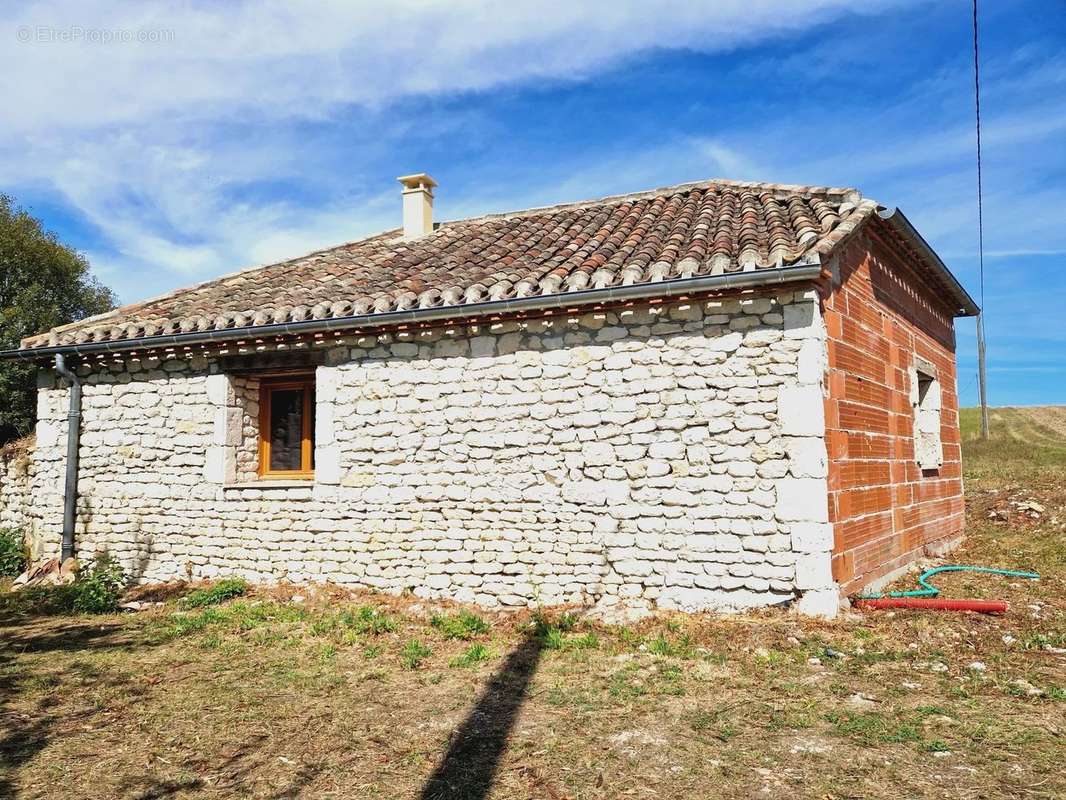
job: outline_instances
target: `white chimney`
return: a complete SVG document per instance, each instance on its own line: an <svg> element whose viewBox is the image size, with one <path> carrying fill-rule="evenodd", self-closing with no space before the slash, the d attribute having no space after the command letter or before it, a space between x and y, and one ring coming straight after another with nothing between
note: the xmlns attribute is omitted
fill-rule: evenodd
<svg viewBox="0 0 1066 800"><path fill-rule="evenodd" d="M420 173L400 177L396 179L403 185L403 238L408 241L418 239L433 232L433 187L438 185L428 174Z"/></svg>

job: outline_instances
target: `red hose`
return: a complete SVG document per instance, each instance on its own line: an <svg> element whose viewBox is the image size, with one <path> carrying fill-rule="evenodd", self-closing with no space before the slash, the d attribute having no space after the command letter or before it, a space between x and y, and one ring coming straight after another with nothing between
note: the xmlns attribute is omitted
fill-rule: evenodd
<svg viewBox="0 0 1066 800"><path fill-rule="evenodd" d="M856 606L879 609L900 608L925 609L955 611L971 611L990 614L1006 614L1009 607L1006 601L991 601L972 599L909 598L858 598L853 601Z"/></svg>

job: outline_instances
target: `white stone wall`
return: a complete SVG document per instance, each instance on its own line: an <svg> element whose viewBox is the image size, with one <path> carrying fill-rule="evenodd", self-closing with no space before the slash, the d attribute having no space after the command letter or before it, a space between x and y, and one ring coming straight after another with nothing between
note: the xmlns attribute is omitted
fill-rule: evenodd
<svg viewBox="0 0 1066 800"><path fill-rule="evenodd" d="M27 523L30 494L30 476L31 462L28 448L30 443L20 441L0 449L0 529L25 529Z"/></svg>
<svg viewBox="0 0 1066 800"><path fill-rule="evenodd" d="M142 580L240 574L257 581L325 581L496 605L624 602L684 609L752 607L802 598L805 609L819 614L836 605L829 565L823 399L825 342L815 293L786 292L774 297L717 300L522 322L473 325L334 342L316 373L316 480L301 486L250 483L247 441L256 417L249 412L246 384L205 359L135 362L85 379L79 548L83 556L106 548ZM34 494L42 530L58 548L62 508L62 469L67 391L47 385L42 391Z"/></svg>

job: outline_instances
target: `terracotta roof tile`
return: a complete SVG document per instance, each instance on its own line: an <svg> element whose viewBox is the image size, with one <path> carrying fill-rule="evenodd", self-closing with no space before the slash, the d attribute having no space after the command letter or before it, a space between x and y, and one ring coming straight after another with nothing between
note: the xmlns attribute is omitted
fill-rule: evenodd
<svg viewBox="0 0 1066 800"><path fill-rule="evenodd" d="M28 347L136 338L144 336L224 329L531 296L753 269L771 269L825 255L877 207L854 190L716 180L597 200L443 223L429 237L405 242L395 230L276 264L249 269L60 328L23 342Z"/></svg>

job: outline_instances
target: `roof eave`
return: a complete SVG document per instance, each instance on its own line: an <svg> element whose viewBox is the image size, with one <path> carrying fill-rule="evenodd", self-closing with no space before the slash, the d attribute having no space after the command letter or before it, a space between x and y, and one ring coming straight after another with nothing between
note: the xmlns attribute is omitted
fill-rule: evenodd
<svg viewBox="0 0 1066 800"><path fill-rule="evenodd" d="M317 334L351 329L374 328L452 319L459 323L469 319L503 314L572 308L631 300L666 298L720 290L745 289L815 280L822 275L822 264L816 255L791 266L669 280L450 306L444 306L294 322L117 340L0 351L0 360L40 361L58 354L90 355L214 344L276 336Z"/></svg>
<svg viewBox="0 0 1066 800"><path fill-rule="evenodd" d="M980 308L942 260L902 212L897 207L878 210L878 217L902 237L924 257L931 270L951 289L953 297L957 305L956 316L971 317L980 314Z"/></svg>

